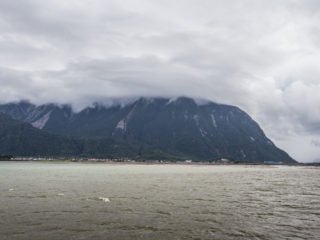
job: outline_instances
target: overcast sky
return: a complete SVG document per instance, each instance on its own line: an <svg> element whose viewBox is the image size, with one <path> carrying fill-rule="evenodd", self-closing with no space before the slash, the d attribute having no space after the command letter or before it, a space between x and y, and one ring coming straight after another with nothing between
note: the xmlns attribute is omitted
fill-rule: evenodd
<svg viewBox="0 0 320 240"><path fill-rule="evenodd" d="M320 1L315 0L157 0L19 0L0 0L0 103L27 99L37 104L50 102L71 103L78 109L95 101L102 101L107 98L145 96L175 96L182 95L205 98L218 102L236 105L250 114L261 126L267 135L278 145L299 161L312 161L320 158Z"/></svg>

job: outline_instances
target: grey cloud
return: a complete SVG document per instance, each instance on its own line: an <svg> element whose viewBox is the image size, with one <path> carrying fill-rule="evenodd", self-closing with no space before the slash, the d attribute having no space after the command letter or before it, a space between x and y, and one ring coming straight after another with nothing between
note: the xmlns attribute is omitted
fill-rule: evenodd
<svg viewBox="0 0 320 240"><path fill-rule="evenodd" d="M311 145L313 145L320 148L320 141L315 140L311 140L310 144L311 142Z"/></svg>

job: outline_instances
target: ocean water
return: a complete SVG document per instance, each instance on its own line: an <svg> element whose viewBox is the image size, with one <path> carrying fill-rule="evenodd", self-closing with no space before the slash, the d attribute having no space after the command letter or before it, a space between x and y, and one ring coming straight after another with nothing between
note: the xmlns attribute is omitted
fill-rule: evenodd
<svg viewBox="0 0 320 240"><path fill-rule="evenodd" d="M38 163L0 162L0 240L29 239L35 240L66 239L153 239L267 239L304 239L313 240L320 239L320 168L292 167L230 166L166 165L85 164L69 163Z"/></svg>

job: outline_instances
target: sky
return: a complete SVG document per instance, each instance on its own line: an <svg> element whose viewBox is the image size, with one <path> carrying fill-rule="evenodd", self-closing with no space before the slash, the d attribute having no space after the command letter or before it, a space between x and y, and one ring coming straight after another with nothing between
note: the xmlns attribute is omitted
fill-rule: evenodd
<svg viewBox="0 0 320 240"><path fill-rule="evenodd" d="M26 99L37 104L52 102L72 104L76 109L80 109L96 101L104 101L111 98L189 96L237 106L246 111L252 118L258 122L268 137L298 161L313 161L320 158L320 1L316 0L141 0L25 0L17 1L0 0L0 102L4 103Z"/></svg>

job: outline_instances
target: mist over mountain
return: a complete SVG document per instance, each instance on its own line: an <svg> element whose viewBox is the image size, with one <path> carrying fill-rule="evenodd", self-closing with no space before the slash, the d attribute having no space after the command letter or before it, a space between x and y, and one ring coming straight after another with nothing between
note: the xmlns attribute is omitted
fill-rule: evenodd
<svg viewBox="0 0 320 240"><path fill-rule="evenodd" d="M255 162L272 161L295 162L290 156L275 146L258 125L251 117L239 108L232 106L203 101L197 101L191 98L181 97L175 99L161 98L141 98L122 104L103 105L97 103L76 113L69 105L46 104L37 106L25 101L0 105L0 111L9 115L13 118L27 123L47 134L57 134L63 138L84 139L89 147L87 153L91 151L92 155L113 155L125 157L157 159L161 158L166 159L172 159L214 160L222 158L227 158L238 161L246 161ZM86 155L84 151L72 150L75 155L79 154ZM91 150L93 140L98 145L98 149ZM107 140L110 142L100 143Z"/></svg>
<svg viewBox="0 0 320 240"><path fill-rule="evenodd" d="M319 67L320 55L319 35L320 7L319 1L313 0L296 1L292 0L278 1L231 0L227 1L215 0L163 1L141 0L120 1L112 0L92 0L72 1L67 4L61 0L29 0L23 1L1 0L0 5L0 84L0 103L16 102L26 99L37 105L53 102L59 104L71 104L76 111L91 104L109 98L156 97L188 96L195 98L203 98L240 107L256 120L272 140L301 162L311 162L320 157L320 147L312 143L320 140L320 71Z"/></svg>

